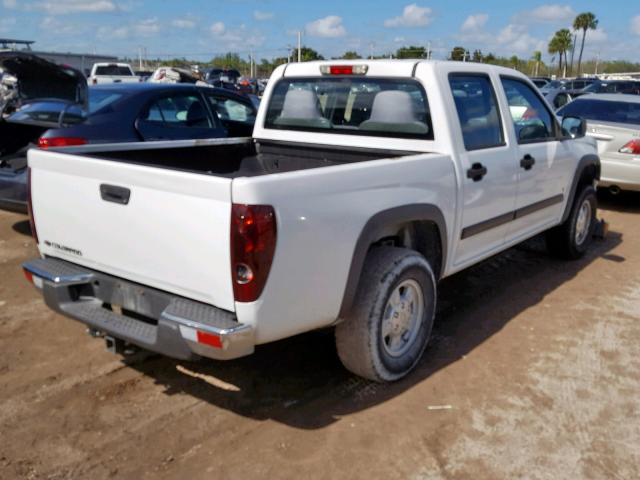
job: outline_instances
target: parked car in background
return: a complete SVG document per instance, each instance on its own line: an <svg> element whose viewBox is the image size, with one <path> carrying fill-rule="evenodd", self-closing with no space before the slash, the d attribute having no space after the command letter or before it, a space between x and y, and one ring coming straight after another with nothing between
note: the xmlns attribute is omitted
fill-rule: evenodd
<svg viewBox="0 0 640 480"><path fill-rule="evenodd" d="M32 92L31 96L21 92L21 103L13 113L0 123L0 206L26 212L26 149L37 144L41 148L59 147L97 143L133 142L163 140L217 138L231 136L251 136L257 108L248 97L226 90L200 86L146 83L98 85L87 89L86 81L81 72L61 67L36 57L21 56L19 65L6 60L7 70L14 71L23 92ZM38 72L31 77L25 74L31 71ZM52 77L56 86L52 90Z"/></svg>
<svg viewBox="0 0 640 480"><path fill-rule="evenodd" d="M610 189L613 193L617 193L621 190L631 190L640 191L640 96L624 94L590 94L581 97L557 111L558 116L574 116L586 119L587 123L587 135L597 139L598 153L601 159L601 178L598 185Z"/></svg>
<svg viewBox="0 0 640 480"><path fill-rule="evenodd" d="M13 210L26 211L26 150L49 128L59 126L64 123L78 121L78 117L88 104L88 92L86 78L82 72L69 67L57 65L34 55L18 52L0 52L0 67L3 71L2 88L0 88L0 207ZM30 110L37 100L46 98L40 109L24 122L18 112Z"/></svg>
<svg viewBox="0 0 640 480"><path fill-rule="evenodd" d="M640 95L640 81L636 80L598 80L584 89L584 93L616 93Z"/></svg>
<svg viewBox="0 0 640 480"><path fill-rule="evenodd" d="M92 68L89 77L89 83L93 85L105 83L136 83L140 82L140 78L134 72L130 65L125 63L95 63Z"/></svg>
<svg viewBox="0 0 640 480"><path fill-rule="evenodd" d="M559 79L553 80L548 83L541 88L542 93L546 95L551 92L557 90L566 90L571 91L575 93L581 91L590 85L597 81L597 79L591 78L577 78L575 79Z"/></svg>
<svg viewBox="0 0 640 480"><path fill-rule="evenodd" d="M556 90L547 91L544 95L547 101L553 106L555 110L562 107L567 104L573 100L574 96L572 92L562 89L554 89Z"/></svg>
<svg viewBox="0 0 640 480"><path fill-rule="evenodd" d="M551 82L551 79L547 77L531 77L530 80L537 86L535 87L541 88Z"/></svg>
<svg viewBox="0 0 640 480"><path fill-rule="evenodd" d="M235 69L221 68L211 68L205 72L205 81L210 82L220 81L228 83L236 84L241 75L239 71Z"/></svg>
<svg viewBox="0 0 640 480"><path fill-rule="evenodd" d="M160 67L155 70L149 79L149 82L154 83L171 83L175 84L178 83L201 84L204 86L208 85L207 83L202 81L199 74L187 68L171 67Z"/></svg>

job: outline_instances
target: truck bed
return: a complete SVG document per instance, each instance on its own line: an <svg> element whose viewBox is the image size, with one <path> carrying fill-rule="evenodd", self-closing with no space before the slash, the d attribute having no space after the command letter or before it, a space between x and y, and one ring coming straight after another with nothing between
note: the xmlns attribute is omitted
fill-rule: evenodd
<svg viewBox="0 0 640 480"><path fill-rule="evenodd" d="M247 139L239 142L235 141L203 145L196 140L192 146L179 146L173 147L161 146L146 148L123 149L94 152L83 155L100 160L116 161L161 168L213 175L232 179L238 177L250 177L347 164L386 158L393 158L416 153L374 149L368 149L321 146L315 146L281 142L257 142Z"/></svg>

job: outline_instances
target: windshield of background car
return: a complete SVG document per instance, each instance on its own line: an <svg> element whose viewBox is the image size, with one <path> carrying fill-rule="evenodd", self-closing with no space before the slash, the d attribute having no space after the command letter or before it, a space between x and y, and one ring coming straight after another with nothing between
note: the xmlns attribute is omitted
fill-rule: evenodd
<svg viewBox="0 0 640 480"><path fill-rule="evenodd" d="M89 88L89 113L92 114L101 110L110 105L118 100L123 97L122 93L106 90L93 89Z"/></svg>
<svg viewBox="0 0 640 480"><path fill-rule="evenodd" d="M640 103L583 99L578 99L573 102L565 106L556 113L561 116L573 116L595 121L619 123L640 125Z"/></svg>
<svg viewBox="0 0 640 480"><path fill-rule="evenodd" d="M413 80L352 77L338 78L284 78L277 83L272 93L265 120L265 128L386 137L416 138L426 140L433 140L434 136L429 108L425 92L421 85Z"/></svg>
<svg viewBox="0 0 640 480"><path fill-rule="evenodd" d="M95 75L114 76L132 76L133 74L129 67L124 66L112 65L106 66L100 66L96 67Z"/></svg>

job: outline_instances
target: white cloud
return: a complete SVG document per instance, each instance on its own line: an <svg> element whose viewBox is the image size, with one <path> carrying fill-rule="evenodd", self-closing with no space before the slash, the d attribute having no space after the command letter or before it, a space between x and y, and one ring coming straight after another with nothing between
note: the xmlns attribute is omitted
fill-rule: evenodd
<svg viewBox="0 0 640 480"><path fill-rule="evenodd" d="M466 32L473 32L480 31L485 25L489 18L488 14L484 14L480 13L482 14L477 14L468 16L464 22L461 27L461 31Z"/></svg>
<svg viewBox="0 0 640 480"><path fill-rule="evenodd" d="M87 31L88 29L87 25L76 22L68 22L61 20L57 17L48 16L43 18L39 25L40 28L49 32L53 35L61 36L60 35L70 36L79 35Z"/></svg>
<svg viewBox="0 0 640 480"><path fill-rule="evenodd" d="M587 41L586 39L587 44L595 43L597 44L604 43L608 41L608 35L605 29L599 27L598 29L594 30L589 30L587 33ZM579 33L577 41L578 43L577 47L579 48L579 44L581 40L581 35ZM640 26L640 20L639 22L639 28Z"/></svg>
<svg viewBox="0 0 640 480"><path fill-rule="evenodd" d="M153 36L160 31L160 25L157 18L149 18L141 21L134 25L133 29L135 33L139 36L146 37Z"/></svg>
<svg viewBox="0 0 640 480"><path fill-rule="evenodd" d="M50 15L60 15L74 13L103 13L116 11L118 7L113 1L109 0L59 0L55 1L44 1L36 3L36 8Z"/></svg>
<svg viewBox="0 0 640 480"><path fill-rule="evenodd" d="M331 15L333 16L328 16L309 23L306 26L306 33L311 36L330 38L346 36L347 32L345 28L342 24L342 17Z"/></svg>
<svg viewBox="0 0 640 480"><path fill-rule="evenodd" d="M209 28L210 32L215 38L219 42L223 45L225 49L234 50L244 50L248 48L254 48L262 46L265 40L264 36L258 32L247 30L246 25L242 24L238 27L231 28L227 29L226 25L222 22L218 21L213 23Z"/></svg>
<svg viewBox="0 0 640 480"><path fill-rule="evenodd" d="M16 18L10 17L6 17L1 19L0 20L0 32L3 33L11 31L14 25L15 26L17 22Z"/></svg>
<svg viewBox="0 0 640 480"><path fill-rule="evenodd" d="M640 15L637 15L631 19L630 26L632 33L633 33L640 36Z"/></svg>
<svg viewBox="0 0 640 480"><path fill-rule="evenodd" d="M274 14L270 12L263 12L258 10L254 10L253 15L254 19L258 21L266 21L271 19L274 18Z"/></svg>
<svg viewBox="0 0 640 480"><path fill-rule="evenodd" d="M196 21L190 18L177 18L179 19L174 19L171 23L171 25L177 28L184 29L191 29L195 28L196 24Z"/></svg>
<svg viewBox="0 0 640 480"><path fill-rule="evenodd" d="M525 26L517 24L509 24L499 32L496 38L496 43L501 46L507 47L515 53L525 54L537 50L544 50L544 42L531 36L528 32Z"/></svg>
<svg viewBox="0 0 640 480"><path fill-rule="evenodd" d="M18 7L17 0L3 0L3 4L4 8L9 9L15 9Z"/></svg>
<svg viewBox="0 0 640 480"><path fill-rule="evenodd" d="M425 7L421 7L414 3L404 7L402 15L385 20L384 26L389 28L402 27L416 27L427 26L432 20L432 12L431 8Z"/></svg>
<svg viewBox="0 0 640 480"><path fill-rule="evenodd" d="M98 29L97 33L97 37L104 40L125 39L129 38L131 31L128 26L123 26L115 28L103 26Z"/></svg>
<svg viewBox="0 0 640 480"><path fill-rule="evenodd" d="M395 37L393 41L397 43L401 43L405 42L405 38L401 36L397 36L399 37Z"/></svg>
<svg viewBox="0 0 640 480"><path fill-rule="evenodd" d="M225 24L223 22L217 21L219 22L214 22L210 27L210 32L215 36L219 36L224 34L226 30Z"/></svg>
<svg viewBox="0 0 640 480"><path fill-rule="evenodd" d="M547 23L557 23L572 20L576 15L576 13L570 5L549 4L540 6L529 12L521 14L521 19L524 21L533 21Z"/></svg>

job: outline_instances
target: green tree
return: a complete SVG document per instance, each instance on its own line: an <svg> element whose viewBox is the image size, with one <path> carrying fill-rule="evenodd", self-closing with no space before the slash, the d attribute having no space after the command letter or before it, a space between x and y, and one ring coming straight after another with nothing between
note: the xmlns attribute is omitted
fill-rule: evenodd
<svg viewBox="0 0 640 480"><path fill-rule="evenodd" d="M399 59L417 59L426 58L427 53L425 47L419 46L410 46L406 47L402 47L397 50L394 56Z"/></svg>
<svg viewBox="0 0 640 480"><path fill-rule="evenodd" d="M560 75L566 75L567 59L567 52L571 49L572 43L572 38L570 30L565 28L557 31L547 47L550 54L559 54L559 62L558 71ZM563 65L564 67L564 73L563 70Z"/></svg>
<svg viewBox="0 0 640 480"><path fill-rule="evenodd" d="M301 61L304 62L319 60L324 60L324 57L315 50L309 47L303 46L301 48ZM292 49L292 59L297 62L298 55L297 48Z"/></svg>
<svg viewBox="0 0 640 480"><path fill-rule="evenodd" d="M463 61L465 57L466 53L466 49L465 48L460 46L455 46L452 50L449 57L451 61Z"/></svg>
<svg viewBox="0 0 640 480"><path fill-rule="evenodd" d="M520 62L519 58L515 55L514 55L510 57L509 62L511 67L517 70L519 67Z"/></svg>
<svg viewBox="0 0 640 480"><path fill-rule="evenodd" d="M357 52L353 51L347 51L341 56L337 58L342 59L351 60L356 59L360 59L362 58Z"/></svg>
<svg viewBox="0 0 640 480"><path fill-rule="evenodd" d="M473 52L472 59L473 62L482 63L483 61L483 56L481 50L477 49Z"/></svg>
<svg viewBox="0 0 640 480"><path fill-rule="evenodd" d="M534 51L533 54L532 59L535 63L534 77L539 75L539 67L542 60L542 52L540 51Z"/></svg>
<svg viewBox="0 0 640 480"><path fill-rule="evenodd" d="M586 12L578 15L575 19L573 23L573 28L578 31L581 30L582 34L581 45L578 60L578 76L581 72L581 65L583 53L585 42L586 34L588 30L596 30L598 23L595 14L590 12Z"/></svg>

